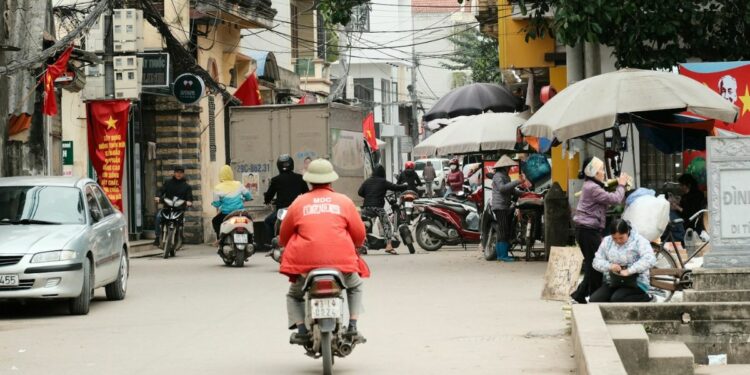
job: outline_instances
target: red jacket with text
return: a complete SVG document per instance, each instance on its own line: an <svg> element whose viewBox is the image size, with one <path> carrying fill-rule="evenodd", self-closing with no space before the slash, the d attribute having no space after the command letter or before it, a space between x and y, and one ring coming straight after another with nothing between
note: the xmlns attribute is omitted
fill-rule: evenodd
<svg viewBox="0 0 750 375"><path fill-rule="evenodd" d="M366 234L364 225L354 203L347 196L335 192L329 187L318 187L308 193L299 196L289 207L281 226L279 238L284 250L280 268L280 273L290 276L305 274L316 268L327 267L335 268L344 273L358 273L365 277L368 272L366 265L361 261L356 249L364 243Z"/></svg>

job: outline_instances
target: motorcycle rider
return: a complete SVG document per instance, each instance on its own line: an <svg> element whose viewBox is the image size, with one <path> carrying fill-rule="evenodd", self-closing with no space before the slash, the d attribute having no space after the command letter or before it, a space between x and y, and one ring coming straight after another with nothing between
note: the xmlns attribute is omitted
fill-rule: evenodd
<svg viewBox="0 0 750 375"><path fill-rule="evenodd" d="M192 189L185 179L184 167L178 165L173 168L173 176L164 182L159 190L158 189L157 195L154 199L157 206L157 210L155 218L155 237L154 245L159 246L161 237L161 214L162 210L158 208L158 204L165 198L171 199L175 197L179 199L184 200L187 207L191 207L193 199Z"/></svg>
<svg viewBox="0 0 750 375"><path fill-rule="evenodd" d="M267 205L271 204L275 196L276 197L275 208L264 220L270 238L274 237L274 229L278 210L289 207L296 198L300 195L309 192L308 184L303 180L303 176L294 171L294 162L292 157L287 154L281 154L277 160L277 167L279 174L271 179L268 189L264 195L264 203Z"/></svg>
<svg viewBox="0 0 750 375"><path fill-rule="evenodd" d="M292 283L287 294L287 307L289 322L289 329L298 329L290 338L290 343L304 345L310 342L311 336L305 324L305 305L303 285L307 274L316 268L325 267L335 268L344 274L350 318L346 335L358 340L363 338L357 332L357 320L361 309L362 291L362 277L369 277L369 270L355 250L365 242L365 227L352 200L342 194L334 192L330 184L339 178L331 163L324 159L318 159L311 162L303 179L312 185L312 191L302 195L290 205L280 231L280 244L285 247L284 255L281 261L280 273L289 276Z"/></svg>
<svg viewBox="0 0 750 375"><path fill-rule="evenodd" d="M409 185L399 185L389 182L385 177L386 173L385 168L379 164L374 167L372 176L363 182L358 192L359 196L364 198L362 211L365 215L376 216L378 217L382 225L386 242L385 252L395 255L399 254L393 249L392 242L394 235L393 229L384 208L385 204L385 196L388 191L405 191Z"/></svg>
<svg viewBox="0 0 750 375"><path fill-rule="evenodd" d="M418 187L423 185L421 180L419 176L415 170L415 163L412 161L407 161L405 164L405 169L399 176L397 182L400 185L405 184L408 186L408 190L411 190L418 193Z"/></svg>
<svg viewBox="0 0 750 375"><path fill-rule="evenodd" d="M220 230L221 224L227 216L234 211L244 209L244 201L248 201L252 200L252 196L249 190L238 181L234 181L233 171L229 165L225 165L220 168L219 177L220 183L214 187L212 206L217 207L217 214L212 220L212 225L217 237L214 246L218 246L220 238Z"/></svg>
<svg viewBox="0 0 750 375"><path fill-rule="evenodd" d="M495 246L497 261L512 262L514 259L507 254L510 248L510 241L512 238L512 224L513 212L511 209L511 201L516 187L527 183L523 174L520 174L521 178L515 181L511 181L509 174L509 168L519 164L506 155L503 155L494 166L495 173L492 179L492 199L491 206L496 218L497 242Z"/></svg>

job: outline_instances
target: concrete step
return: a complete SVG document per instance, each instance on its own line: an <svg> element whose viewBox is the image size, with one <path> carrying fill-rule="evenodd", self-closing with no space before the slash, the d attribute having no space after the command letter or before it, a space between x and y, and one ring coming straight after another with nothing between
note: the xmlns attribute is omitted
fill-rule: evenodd
<svg viewBox="0 0 750 375"><path fill-rule="evenodd" d="M162 253L162 250L157 247L153 245L153 240L139 240L137 241L129 241L129 247L130 251L129 256L133 258L149 256L157 255Z"/></svg>
<svg viewBox="0 0 750 375"><path fill-rule="evenodd" d="M642 324L612 324L607 326L608 330L620 356L628 374L636 374L643 373L648 364L649 354L649 338Z"/></svg>
<svg viewBox="0 0 750 375"><path fill-rule="evenodd" d="M742 290L685 290L683 295L685 302L750 302L750 289L746 289Z"/></svg>
<svg viewBox="0 0 750 375"><path fill-rule="evenodd" d="M706 366L699 366L695 371L695 375L729 375L746 374L750 374L750 364L728 364L730 365Z"/></svg>
<svg viewBox="0 0 750 375"><path fill-rule="evenodd" d="M701 268L693 271L691 276L693 281L693 289L700 291L714 291L737 290L750 290L750 268L722 269L711 269Z"/></svg>
<svg viewBox="0 0 750 375"><path fill-rule="evenodd" d="M648 349L648 374L672 374L689 375L694 374L694 357L692 353L685 344L680 342L660 341L650 342Z"/></svg>

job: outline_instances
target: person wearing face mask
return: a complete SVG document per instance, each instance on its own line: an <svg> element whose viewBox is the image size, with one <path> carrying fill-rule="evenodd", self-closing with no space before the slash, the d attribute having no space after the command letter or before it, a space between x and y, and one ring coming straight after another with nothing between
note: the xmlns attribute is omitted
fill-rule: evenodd
<svg viewBox="0 0 750 375"><path fill-rule="evenodd" d="M602 241L602 233L605 227L607 207L618 204L623 201L625 193L625 187L629 178L627 174L622 173L617 180L618 184L614 192L608 192L605 188L604 182L606 177L603 161L595 157L590 157L584 160L583 169L579 175L584 181L579 201L573 221L576 227L576 241L584 257L583 268L584 278L575 292L571 296L577 303L587 303L586 299L599 289L602 283L602 274L591 266L595 255Z"/></svg>
<svg viewBox="0 0 750 375"><path fill-rule="evenodd" d="M605 283L591 295L590 302L594 303L609 302L648 302L652 299L647 293L650 286L649 270L656 264L656 258L648 240L637 233L626 220L616 220L611 224L610 235L604 238L595 256L593 263L593 268L605 275Z"/></svg>
<svg viewBox="0 0 750 375"><path fill-rule="evenodd" d="M447 197L451 194L455 194L463 191L464 175L460 169L458 159L454 158L449 163L450 167L450 171L447 176L446 180L448 187L446 192L445 197Z"/></svg>

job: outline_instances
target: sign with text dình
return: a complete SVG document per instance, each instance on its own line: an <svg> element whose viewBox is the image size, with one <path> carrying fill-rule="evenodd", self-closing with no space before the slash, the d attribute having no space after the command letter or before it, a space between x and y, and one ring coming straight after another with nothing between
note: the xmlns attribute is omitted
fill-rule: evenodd
<svg viewBox="0 0 750 375"><path fill-rule="evenodd" d="M170 84L171 72L171 63L169 53L157 52L155 53L145 53L137 55L143 59L142 66L142 74L141 83L143 88L168 88Z"/></svg>
<svg viewBox="0 0 750 375"><path fill-rule="evenodd" d="M545 300L549 300L566 301L570 300L570 295L575 289L579 279L582 266L583 256L578 247L558 247L552 246L550 249L550 255L544 279L544 289L543 287L541 298Z"/></svg>
<svg viewBox="0 0 750 375"><path fill-rule="evenodd" d="M173 94L178 101L184 104L189 105L197 103L203 96L205 92L205 84L203 80L195 74L189 73L184 73L176 78L173 84L173 89L172 87Z"/></svg>
<svg viewBox="0 0 750 375"><path fill-rule="evenodd" d="M709 224L709 233L711 240L711 252L704 257L704 268L723 268L750 267L750 218L747 214L750 210L750 137L742 136L740 137L707 137L707 160L706 164L707 178Z"/></svg>
<svg viewBox="0 0 750 375"><path fill-rule="evenodd" d="M122 181L124 171L123 167L126 156L127 132L128 127L130 104L129 100L99 100L87 102L87 126L89 157L96 174L98 182L113 205L121 211L123 210Z"/></svg>

